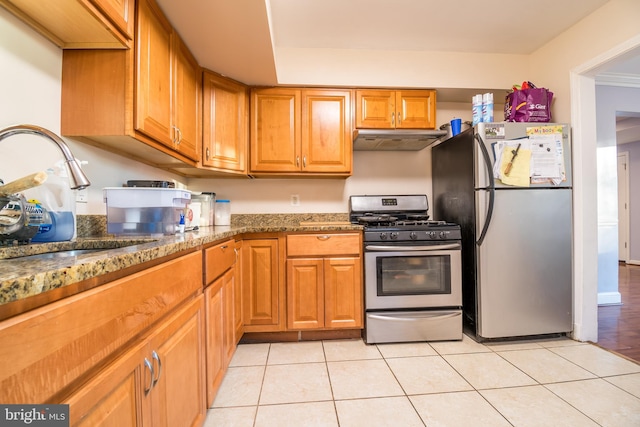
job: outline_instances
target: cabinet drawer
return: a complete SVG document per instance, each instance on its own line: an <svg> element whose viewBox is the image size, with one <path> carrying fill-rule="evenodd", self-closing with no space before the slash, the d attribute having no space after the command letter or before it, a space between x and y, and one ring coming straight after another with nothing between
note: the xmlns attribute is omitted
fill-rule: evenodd
<svg viewBox="0 0 640 427"><path fill-rule="evenodd" d="M236 260L235 241L231 239L205 250L205 285L209 284L220 276L234 264Z"/></svg>
<svg viewBox="0 0 640 427"><path fill-rule="evenodd" d="M287 235L287 256L322 256L360 254L361 248L361 238L360 234L352 233L347 234L343 233L316 233L312 234Z"/></svg>
<svg viewBox="0 0 640 427"><path fill-rule="evenodd" d="M202 286L202 253L198 251L170 261L6 320L0 323L0 342L9 344L0 347L0 403L43 403L49 401L59 392L81 378L95 366L110 359L114 353L184 301L198 292Z"/></svg>

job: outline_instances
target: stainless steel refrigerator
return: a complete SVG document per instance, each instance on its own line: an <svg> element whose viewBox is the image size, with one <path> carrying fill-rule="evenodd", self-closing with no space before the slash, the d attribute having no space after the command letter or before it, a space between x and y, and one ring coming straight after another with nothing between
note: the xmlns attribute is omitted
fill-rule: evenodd
<svg viewBox="0 0 640 427"><path fill-rule="evenodd" d="M462 230L463 306L465 329L479 341L517 337L569 333L572 329L572 196L570 127L565 124L541 123L482 123L432 147L433 219L459 223ZM509 161L514 167L505 175Z"/></svg>

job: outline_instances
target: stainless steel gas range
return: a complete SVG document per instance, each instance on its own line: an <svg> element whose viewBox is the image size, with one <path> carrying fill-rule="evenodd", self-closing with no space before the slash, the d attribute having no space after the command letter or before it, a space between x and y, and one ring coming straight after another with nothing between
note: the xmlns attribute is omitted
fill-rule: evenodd
<svg viewBox="0 0 640 427"><path fill-rule="evenodd" d="M365 341L370 344L375 343L450 340L462 340L462 300L461 233L459 225L440 221L429 220L427 195L363 195L350 197L350 222L364 225Z"/></svg>

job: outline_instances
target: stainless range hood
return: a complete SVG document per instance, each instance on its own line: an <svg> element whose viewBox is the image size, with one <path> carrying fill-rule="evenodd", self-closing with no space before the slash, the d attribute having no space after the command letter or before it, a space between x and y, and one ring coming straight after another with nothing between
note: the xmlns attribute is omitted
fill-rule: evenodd
<svg viewBox="0 0 640 427"><path fill-rule="evenodd" d="M360 129L354 131L354 143L353 147L354 151L416 151L421 150L439 140L447 135L447 131L441 130L394 130Z"/></svg>

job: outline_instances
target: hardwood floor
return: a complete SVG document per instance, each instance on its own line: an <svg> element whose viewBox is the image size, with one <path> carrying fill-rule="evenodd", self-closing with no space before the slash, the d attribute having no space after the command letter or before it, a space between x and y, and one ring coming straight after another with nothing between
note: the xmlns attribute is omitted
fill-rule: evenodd
<svg viewBox="0 0 640 427"><path fill-rule="evenodd" d="M634 360L640 362L640 266L619 263L619 292L621 293L622 305L604 306L598 306L598 344L604 348L618 353Z"/></svg>

